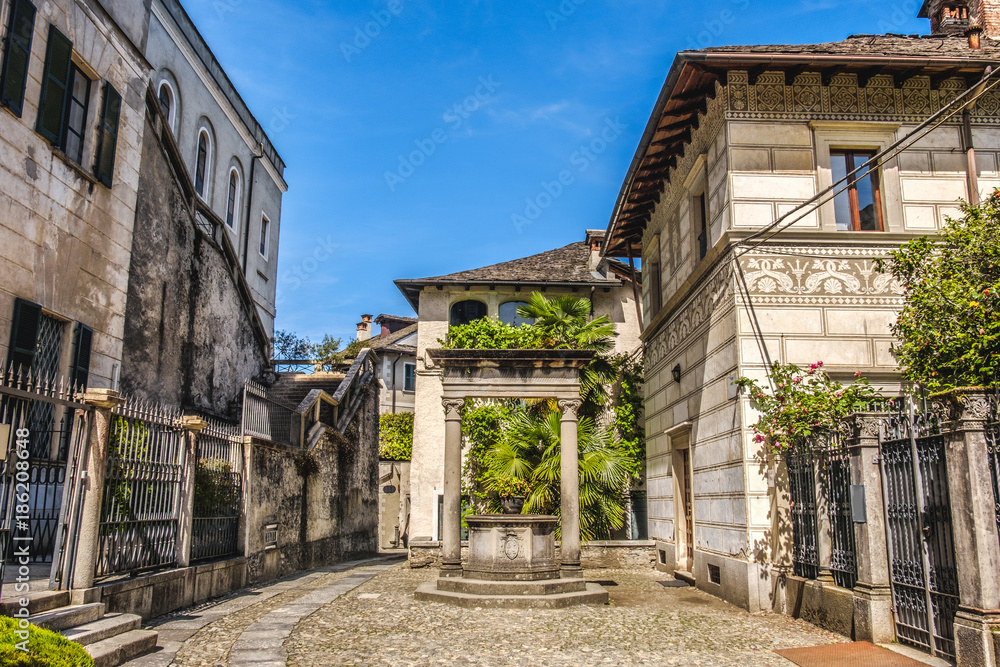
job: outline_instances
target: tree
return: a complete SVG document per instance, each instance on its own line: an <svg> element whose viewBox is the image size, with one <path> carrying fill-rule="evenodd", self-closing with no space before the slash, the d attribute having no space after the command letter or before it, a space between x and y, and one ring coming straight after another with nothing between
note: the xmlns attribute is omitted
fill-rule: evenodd
<svg viewBox="0 0 1000 667"><path fill-rule="evenodd" d="M1000 368L1000 211L1000 191L995 191L982 205L963 204L963 218L949 220L939 236L914 239L878 262L879 271L897 279L904 289L904 305L892 330L899 340L895 352L905 380L935 392L962 386L980 386L996 384Z"/></svg>
<svg viewBox="0 0 1000 667"><path fill-rule="evenodd" d="M293 333L285 330L276 330L274 338L274 358L281 360L292 360L309 358L312 348L312 344L307 337L300 337Z"/></svg>
<svg viewBox="0 0 1000 667"><path fill-rule="evenodd" d="M311 345L310 349L311 359L322 362L324 366L330 366L340 362L345 358L344 352L339 350L342 340L341 338L335 338L325 333L321 342L317 343Z"/></svg>
<svg viewBox="0 0 1000 667"><path fill-rule="evenodd" d="M550 300L539 292L533 292L527 304L518 307L517 311L518 317L534 320L533 326L543 334L544 347L556 349L583 349L603 353L612 349L615 326L607 316L603 316L591 319L591 304L589 300L568 296L557 297Z"/></svg>

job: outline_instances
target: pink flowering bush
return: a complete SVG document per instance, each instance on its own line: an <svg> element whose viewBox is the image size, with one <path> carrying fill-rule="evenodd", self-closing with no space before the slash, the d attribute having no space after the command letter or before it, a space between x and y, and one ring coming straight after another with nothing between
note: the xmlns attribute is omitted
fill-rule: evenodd
<svg viewBox="0 0 1000 667"><path fill-rule="evenodd" d="M756 442L776 453L788 451L798 442L816 433L832 428L837 420L863 409L880 395L856 372L854 382L846 386L830 378L820 361L803 370L794 364L774 363L769 373L774 391L766 390L756 381L742 376L735 382L742 393L747 393L762 416L753 426Z"/></svg>

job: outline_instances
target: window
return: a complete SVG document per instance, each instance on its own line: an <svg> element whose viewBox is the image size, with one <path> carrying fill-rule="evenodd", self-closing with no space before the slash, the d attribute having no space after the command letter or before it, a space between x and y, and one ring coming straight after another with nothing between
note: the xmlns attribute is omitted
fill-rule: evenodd
<svg viewBox="0 0 1000 667"><path fill-rule="evenodd" d="M651 319L657 315L662 307L662 286L660 264L660 235L656 234L651 238L649 246L651 253L648 260L649 300L648 316ZM646 272L646 262L644 259L643 264L643 271Z"/></svg>
<svg viewBox="0 0 1000 667"><path fill-rule="evenodd" d="M29 371L32 378L51 382L58 379L59 359L62 348L63 322L44 313L40 305L23 299L17 298L15 302L6 370L12 370L15 374L27 379ZM89 347L87 362L89 367Z"/></svg>
<svg viewBox="0 0 1000 667"><path fill-rule="evenodd" d="M72 43L54 26L50 25L37 122L37 130L45 139L62 149L65 136L67 99L70 97L71 79L73 75L72 52Z"/></svg>
<svg viewBox="0 0 1000 667"><path fill-rule="evenodd" d="M211 154L210 156L211 147L209 135L204 129L199 132L197 149L195 173L195 190L203 199L206 198L206 186Z"/></svg>
<svg viewBox="0 0 1000 667"><path fill-rule="evenodd" d="M693 203L693 213L695 217L695 227L699 232L697 239L698 243L699 260L704 259L708 252L710 239L709 234L708 220L705 194L703 193L694 198Z"/></svg>
<svg viewBox="0 0 1000 667"><path fill-rule="evenodd" d="M530 318L523 318L517 315L517 310L519 306L527 306L528 304L524 302L508 302L501 305L499 309L499 317L502 322L515 326L520 326L523 324L533 324L534 320Z"/></svg>
<svg viewBox="0 0 1000 667"><path fill-rule="evenodd" d="M91 81L82 72L79 68L73 65L71 74L63 145L64 152L78 164L82 164L83 154L83 148L87 118L87 108L90 96Z"/></svg>
<svg viewBox="0 0 1000 667"><path fill-rule="evenodd" d="M475 300L466 300L455 303L451 308L450 315L450 324L453 326L467 324L475 320L486 317L488 310L486 304Z"/></svg>
<svg viewBox="0 0 1000 667"><path fill-rule="evenodd" d="M839 231L881 231L883 227L880 186L878 171L865 167L849 178L847 189L837 194L834 200L836 226ZM831 150L831 171L834 184L846 178L848 174L874 157L875 151L859 151ZM836 189L841 190L844 184L840 184Z"/></svg>
<svg viewBox="0 0 1000 667"><path fill-rule="evenodd" d="M99 127L98 151L95 168L97 179L107 187L111 187L113 180L121 106L122 98L109 83L105 83L104 88L102 111Z"/></svg>
<svg viewBox="0 0 1000 667"><path fill-rule="evenodd" d="M266 215L262 214L261 219L260 231L259 250L260 255L267 259L268 255L270 222Z"/></svg>
<svg viewBox="0 0 1000 667"><path fill-rule="evenodd" d="M173 131L174 107L175 107L174 94L170 84L163 80L159 87L158 98L160 106L169 126Z"/></svg>
<svg viewBox="0 0 1000 667"><path fill-rule="evenodd" d="M69 373L69 379L71 386L77 389L86 389L88 384L92 342L93 338L93 329L81 323L76 323L74 332L72 356Z"/></svg>
<svg viewBox="0 0 1000 667"><path fill-rule="evenodd" d="M234 167L230 172L227 202L226 217L226 225L232 229L235 229L235 224L238 217L238 206L240 195L240 179L237 171Z"/></svg>
<svg viewBox="0 0 1000 667"><path fill-rule="evenodd" d="M404 366L404 391L408 391L410 392L415 391L416 369L416 364L406 363Z"/></svg>
<svg viewBox="0 0 1000 667"><path fill-rule="evenodd" d="M36 10L33 4L27 0L14 0L11 5L6 41L3 54L3 65L0 71L0 103L7 107L20 118L23 108L23 104Z"/></svg>

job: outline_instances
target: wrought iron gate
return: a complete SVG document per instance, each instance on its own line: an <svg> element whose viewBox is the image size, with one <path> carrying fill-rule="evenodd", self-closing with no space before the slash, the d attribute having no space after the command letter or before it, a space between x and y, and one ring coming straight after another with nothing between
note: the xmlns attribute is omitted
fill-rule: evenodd
<svg viewBox="0 0 1000 667"><path fill-rule="evenodd" d="M937 655L955 658L954 619L959 600L945 455L945 442L940 430L938 416L932 413L915 414L911 402L908 413L899 412L883 424L880 444L883 487L886 509L895 627L898 640Z"/></svg>
<svg viewBox="0 0 1000 667"><path fill-rule="evenodd" d="M809 579L816 579L819 573L818 535L816 497L816 482L813 452L809 448L808 443L803 442L788 453L787 457L793 536L793 570L795 575Z"/></svg>
<svg viewBox="0 0 1000 667"><path fill-rule="evenodd" d="M199 561L233 556L239 554L239 532L240 518L243 502L243 442L239 426L230 426L209 420L209 426L198 434L192 531L191 561Z"/></svg>
<svg viewBox="0 0 1000 667"><path fill-rule="evenodd" d="M831 560L830 569L837 585L844 588L853 589L857 581L856 545L850 495L851 481L851 461L849 451L841 445L838 433L830 436L829 448L824 451L825 473L824 487L826 488L831 534Z"/></svg>
<svg viewBox="0 0 1000 667"><path fill-rule="evenodd" d="M994 401L994 413L990 421L986 427L986 441L994 494L995 506L995 513L998 530L1000 534L1000 419L996 409L997 401Z"/></svg>

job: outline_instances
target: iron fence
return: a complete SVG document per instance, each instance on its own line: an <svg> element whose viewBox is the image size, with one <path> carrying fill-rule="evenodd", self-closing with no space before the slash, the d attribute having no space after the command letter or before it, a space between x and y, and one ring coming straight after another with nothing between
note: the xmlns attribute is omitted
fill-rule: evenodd
<svg viewBox="0 0 1000 667"><path fill-rule="evenodd" d="M209 426L199 433L197 441L191 556L191 561L201 561L238 555L239 550L239 528L242 509L243 487L243 445L239 427L209 420Z"/></svg>
<svg viewBox="0 0 1000 667"><path fill-rule="evenodd" d="M993 488L995 505L995 512L998 534L1000 534L1000 417L997 398L993 398L993 409L990 422L986 426L986 443Z"/></svg>
<svg viewBox="0 0 1000 667"><path fill-rule="evenodd" d="M819 571L818 536L815 467L814 454L807 442L801 442L787 454L787 464L789 480L793 547L792 553L794 574L809 579L817 578Z"/></svg>
<svg viewBox="0 0 1000 667"><path fill-rule="evenodd" d="M850 451L844 446L842 434L838 429L824 434L822 440L824 445L821 451L823 476L822 487L825 491L830 528L831 548L830 570L837 586L853 590L857 582L857 564L856 543L851 503L851 489L852 479Z"/></svg>
<svg viewBox="0 0 1000 667"><path fill-rule="evenodd" d="M130 400L113 411L109 440L102 508L98 535L99 549L96 575L100 577L123 573L131 573L173 565L177 562L176 546L180 508L180 490L185 464L184 430L179 426L180 413L152 405Z"/></svg>
<svg viewBox="0 0 1000 667"><path fill-rule="evenodd" d="M954 540L952 534L945 443L938 415L928 411L917 413L912 402L884 421L880 441L880 455L888 537L888 545L896 634L899 641L952 659L955 655L954 619L959 603Z"/></svg>
<svg viewBox="0 0 1000 667"><path fill-rule="evenodd" d="M295 409L268 398L266 387L252 381L247 381L244 390L242 429L243 434L279 443L292 444L292 416Z"/></svg>

